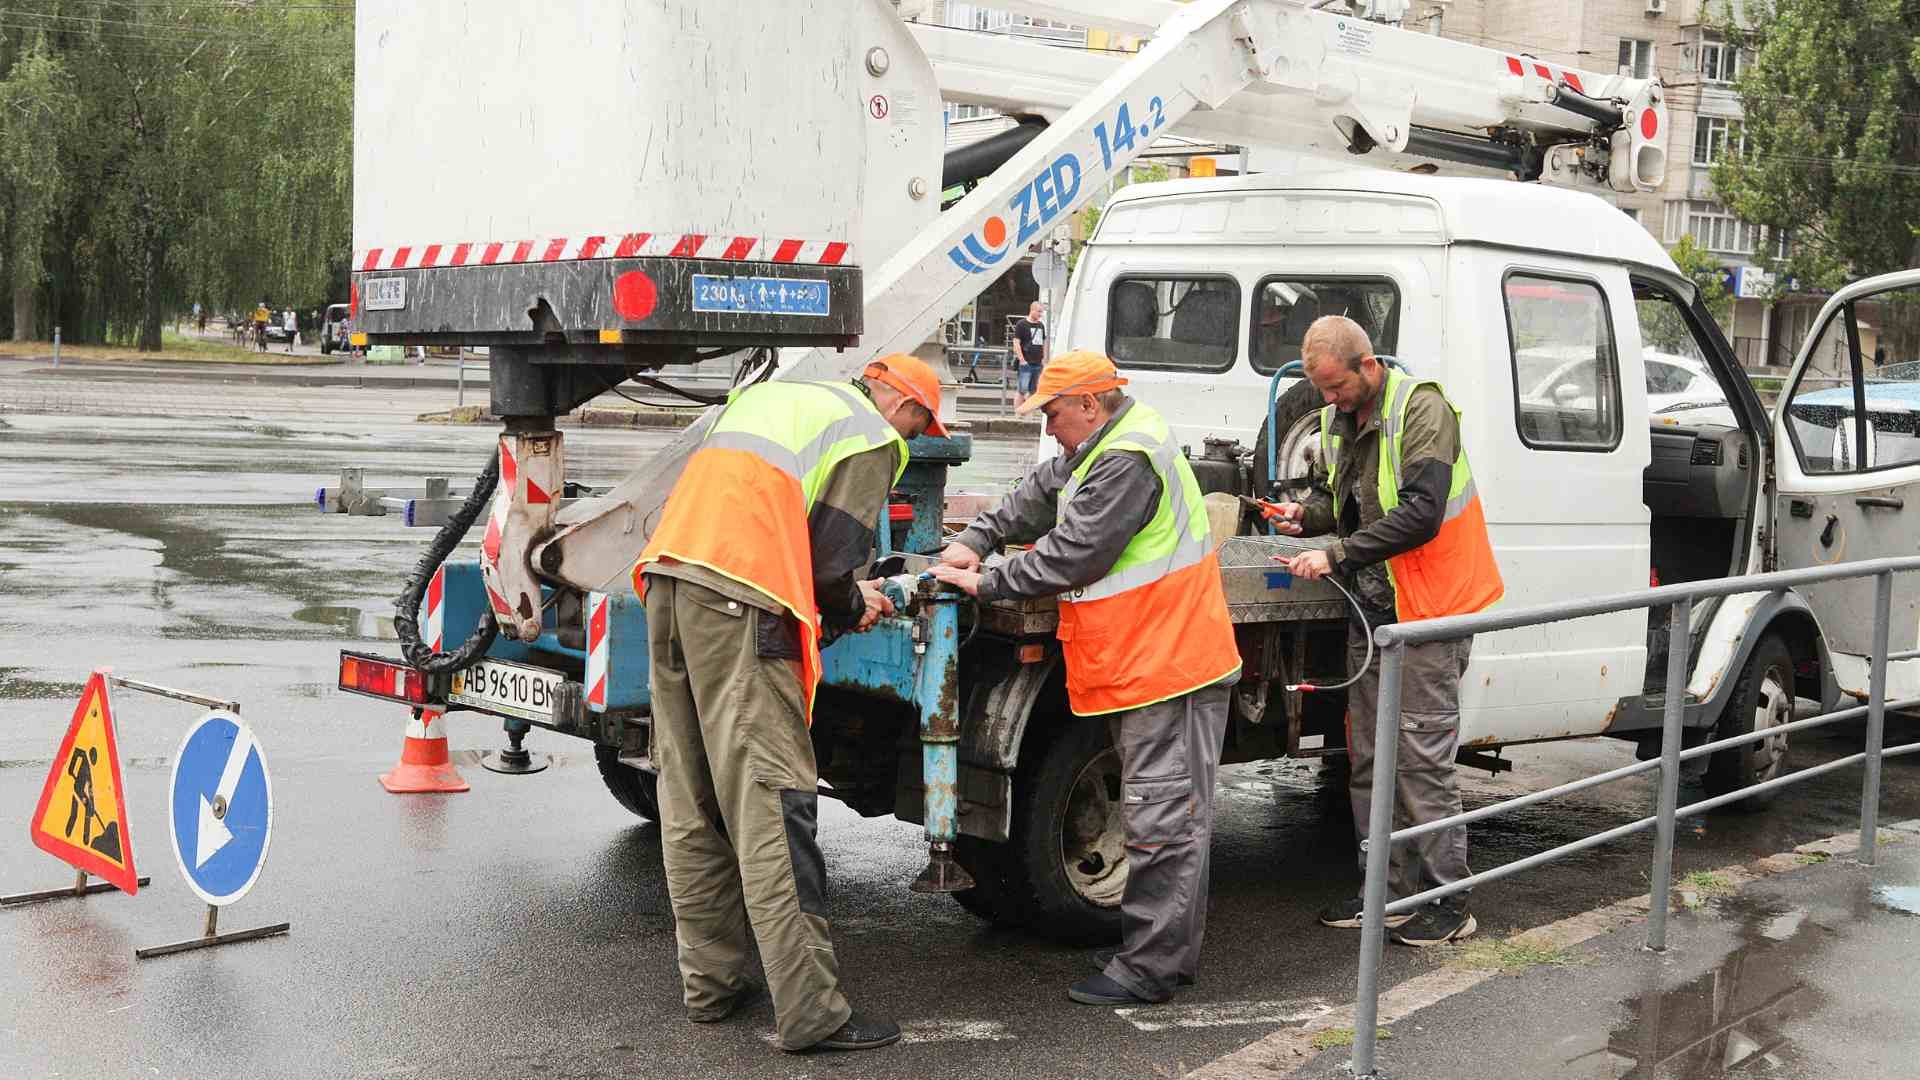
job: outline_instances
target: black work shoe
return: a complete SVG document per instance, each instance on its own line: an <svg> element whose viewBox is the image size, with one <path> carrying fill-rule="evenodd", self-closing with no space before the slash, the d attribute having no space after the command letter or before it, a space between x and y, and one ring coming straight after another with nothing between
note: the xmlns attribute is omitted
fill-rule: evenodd
<svg viewBox="0 0 1920 1080"><path fill-rule="evenodd" d="M717 1023L727 1019L743 1008L757 1001L765 992L765 987L753 982L747 982L731 996L719 1004L702 1013L689 1013L689 1021L696 1023Z"/></svg>
<svg viewBox="0 0 1920 1080"><path fill-rule="evenodd" d="M1074 984L1068 989L1068 997L1077 1003L1099 1006L1119 1006L1156 1004L1153 1000L1140 997L1103 973L1093 975Z"/></svg>
<svg viewBox="0 0 1920 1080"><path fill-rule="evenodd" d="M880 1048L897 1042L901 1036L901 1029L893 1021L882 1018L866 1016L855 1010L841 1026L819 1041L804 1049L808 1051L853 1051Z"/></svg>
<svg viewBox="0 0 1920 1080"><path fill-rule="evenodd" d="M1097 950L1093 953L1093 960L1097 968L1103 971L1115 958L1121 950L1117 947ZM1191 975L1183 973L1176 977L1177 986L1190 987L1195 985L1195 978Z"/></svg>
<svg viewBox="0 0 1920 1080"><path fill-rule="evenodd" d="M1464 908L1441 903L1427 905L1411 920L1392 932L1391 937L1397 943L1414 947L1427 947L1465 939L1477 930L1477 922Z"/></svg>
<svg viewBox="0 0 1920 1080"><path fill-rule="evenodd" d="M1317 918L1323 925L1334 928L1357 929L1362 926L1364 903L1361 898L1355 897L1323 909ZM1407 913L1385 915L1384 924L1389 929L1399 927L1414 917Z"/></svg>

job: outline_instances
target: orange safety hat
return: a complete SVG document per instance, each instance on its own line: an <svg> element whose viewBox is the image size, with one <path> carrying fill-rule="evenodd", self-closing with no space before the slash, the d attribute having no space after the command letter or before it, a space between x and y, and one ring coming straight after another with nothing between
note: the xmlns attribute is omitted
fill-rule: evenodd
<svg viewBox="0 0 1920 1080"><path fill-rule="evenodd" d="M944 438L949 433L940 420L941 391L938 377L928 365L914 356L902 353L895 353L878 358L867 365L864 376L885 384L927 409L933 418L925 433Z"/></svg>
<svg viewBox="0 0 1920 1080"><path fill-rule="evenodd" d="M1055 357L1047 363L1038 380L1035 391L1014 411L1020 415L1031 413L1057 397L1085 394L1096 394L1126 385L1128 380L1120 376L1113 361L1104 355L1087 350L1075 350Z"/></svg>

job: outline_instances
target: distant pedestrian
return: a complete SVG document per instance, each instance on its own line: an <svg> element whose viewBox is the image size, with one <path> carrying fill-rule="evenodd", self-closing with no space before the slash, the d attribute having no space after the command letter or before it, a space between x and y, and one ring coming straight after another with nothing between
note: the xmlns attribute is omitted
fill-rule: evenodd
<svg viewBox="0 0 1920 1080"><path fill-rule="evenodd" d="M285 309L282 314L282 325L287 337L287 352L292 354L298 335L298 320L296 312L291 309Z"/></svg>
<svg viewBox="0 0 1920 1080"><path fill-rule="evenodd" d="M1873 354L1873 361L1876 371L1884 366L1886 361L1886 350L1884 344L1877 344Z"/></svg>
<svg viewBox="0 0 1920 1080"><path fill-rule="evenodd" d="M1035 301L1030 305L1026 318L1015 320L1014 331L1018 365L1018 378L1015 399L1015 409L1034 391L1045 363L1047 339L1041 302Z"/></svg>

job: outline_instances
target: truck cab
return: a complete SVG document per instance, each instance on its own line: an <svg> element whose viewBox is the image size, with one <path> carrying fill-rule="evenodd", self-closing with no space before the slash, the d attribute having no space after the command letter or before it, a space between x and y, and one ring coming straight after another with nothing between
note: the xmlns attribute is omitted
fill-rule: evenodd
<svg viewBox="0 0 1920 1080"><path fill-rule="evenodd" d="M1573 580L1583 596L1758 569L1767 419L1713 323L1692 307L1690 287L1655 240L1598 197L1546 186L1371 171L1149 184L1126 187L1108 204L1072 285L1060 335L1066 347L1105 351L1192 448L1229 438L1250 449L1255 488L1301 484L1316 466L1319 399L1303 379L1281 375L1270 437L1263 405L1314 317L1342 313L1367 328L1376 348L1416 376L1439 380L1463 416L1462 431L1512 605L1564 599ZM1463 741L1486 746L1608 732L1640 714L1618 707L1648 689L1649 634L1644 617L1627 612L1556 627L1491 635L1475 644L1472 670L1463 682ZM1690 398L1700 409L1657 415L1649 410L1649 371L1671 382L1682 361L1714 379Z"/></svg>

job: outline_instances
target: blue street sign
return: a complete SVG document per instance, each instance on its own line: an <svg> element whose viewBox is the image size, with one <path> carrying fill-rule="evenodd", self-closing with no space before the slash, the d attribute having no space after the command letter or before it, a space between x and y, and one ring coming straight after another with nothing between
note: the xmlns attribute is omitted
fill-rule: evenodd
<svg viewBox="0 0 1920 1080"><path fill-rule="evenodd" d="M245 724L231 713L215 709L190 727L174 759L171 785L170 828L177 861L190 889L211 905L227 905L241 898L252 887L264 862L270 838L271 814L270 782L262 751Z"/></svg>
<svg viewBox="0 0 1920 1080"><path fill-rule="evenodd" d="M695 275L693 310L699 312L751 313L814 316L830 315L830 298L828 282L822 279L795 279L760 277L727 277Z"/></svg>

